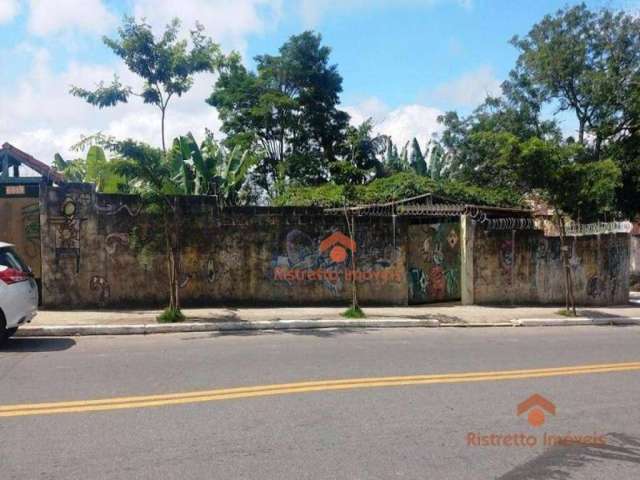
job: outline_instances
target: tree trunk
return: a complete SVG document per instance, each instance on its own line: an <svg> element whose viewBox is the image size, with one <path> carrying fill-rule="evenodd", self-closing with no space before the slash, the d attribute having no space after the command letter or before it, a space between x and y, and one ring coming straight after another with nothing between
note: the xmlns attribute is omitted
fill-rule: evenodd
<svg viewBox="0 0 640 480"><path fill-rule="evenodd" d="M600 160L600 157L602 145L602 139L599 133L596 138L595 145L595 154L596 160Z"/></svg>
<svg viewBox="0 0 640 480"><path fill-rule="evenodd" d="M560 241L562 262L563 262L565 290L565 311L567 312L572 311L574 316L576 315L575 296L573 290L573 284L568 256L568 248L565 243L565 227L563 218L556 212L556 218Z"/></svg>
<svg viewBox="0 0 640 480"><path fill-rule="evenodd" d="M173 263L174 270L173 277L173 287L175 303L175 308L180 310L180 287L181 265L181 258L180 254L181 248L180 242L181 230L181 225L180 223L181 217L177 198L173 198L172 201L172 233L173 231L172 240L172 245L174 262Z"/></svg>
<svg viewBox="0 0 640 480"><path fill-rule="evenodd" d="M581 145L584 145L584 134L586 121L582 118L579 118L579 140L578 140Z"/></svg>
<svg viewBox="0 0 640 480"><path fill-rule="evenodd" d="M162 145L163 153L167 154L166 153L165 134L165 118L166 108L161 108L161 129Z"/></svg>
<svg viewBox="0 0 640 480"><path fill-rule="evenodd" d="M351 259L352 281L352 307L354 310L359 308L358 294L357 290L356 271L356 253L354 248L351 252ZM345 206L345 217L347 224L349 236L353 244L355 244L355 216L351 216L351 220Z"/></svg>
<svg viewBox="0 0 640 480"><path fill-rule="evenodd" d="M174 271L173 264L174 261L173 254L171 247L170 233L169 232L167 219L165 214L164 219L165 246L166 254L166 261L168 282L169 290L169 308L171 309L175 308L175 300L173 286L173 275Z"/></svg>

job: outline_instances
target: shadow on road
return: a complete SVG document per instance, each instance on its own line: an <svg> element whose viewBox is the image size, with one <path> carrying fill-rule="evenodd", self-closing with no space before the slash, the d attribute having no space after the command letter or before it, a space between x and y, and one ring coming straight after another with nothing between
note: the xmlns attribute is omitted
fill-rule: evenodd
<svg viewBox="0 0 640 480"><path fill-rule="evenodd" d="M618 433L610 433L606 435L607 445L575 445L550 448L535 458L513 469L496 480L562 480L571 479L576 470L590 463L607 461L626 462L640 465L640 438Z"/></svg>
<svg viewBox="0 0 640 480"><path fill-rule="evenodd" d="M259 336L286 335L311 336L321 338L331 338L346 334L359 334L364 335L381 330L377 328L318 328L316 329L298 329L276 330L248 330L224 331L214 332L209 336L213 338L234 336L243 337ZM186 340L198 339L202 337L189 337L183 339Z"/></svg>
<svg viewBox="0 0 640 480"><path fill-rule="evenodd" d="M47 337L35 338L19 337L10 339L0 346L0 352L46 352L63 351L73 347L76 343L75 339L63 337Z"/></svg>

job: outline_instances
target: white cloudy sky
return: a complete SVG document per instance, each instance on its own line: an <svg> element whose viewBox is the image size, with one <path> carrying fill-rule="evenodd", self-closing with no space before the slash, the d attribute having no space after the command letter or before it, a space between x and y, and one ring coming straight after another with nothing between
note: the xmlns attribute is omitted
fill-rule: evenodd
<svg viewBox="0 0 640 480"><path fill-rule="evenodd" d="M378 132L390 134L398 144L417 136L423 144L439 128L436 117L448 108L468 112L488 94L496 94L516 55L507 42L514 33L525 33L537 19L565 3L544 0L524 9L507 0L179 0L0 0L0 56L3 60L3 74L0 78L0 143L9 142L48 163L56 152L72 156L68 148L82 136L100 131L120 137L130 137L159 144L159 116L156 110L135 100L115 108L98 110L67 94L71 84L90 88L117 73L125 84L137 85L137 81L101 42L101 35L113 35L123 14L145 17L158 30L177 15L187 27L199 21L224 50L239 50L250 67L256 54L273 53L291 35L310 28L321 32L344 79L342 105L356 124L372 116ZM189 131L200 136L206 127L216 132L220 126L216 111L204 102L216 78L211 75L199 75L191 91L171 105L168 120L168 138Z"/></svg>

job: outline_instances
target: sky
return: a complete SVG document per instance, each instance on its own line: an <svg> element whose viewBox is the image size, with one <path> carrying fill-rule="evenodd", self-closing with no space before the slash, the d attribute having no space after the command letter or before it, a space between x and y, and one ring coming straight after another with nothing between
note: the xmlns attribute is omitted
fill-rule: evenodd
<svg viewBox="0 0 640 480"><path fill-rule="evenodd" d="M128 104L99 110L68 94L71 84L91 89L101 80L109 81L116 73L126 85L138 86L139 81L102 42L103 35L114 36L124 14L144 18L159 33L174 16L182 19L185 34L198 20L224 51L238 50L247 66L253 68L255 55L276 52L289 36L308 30L317 31L332 50L331 62L336 64L344 80L340 107L349 113L354 125L373 117L376 131L390 135L398 145L417 137L422 145L440 128L436 117L449 109L467 114L489 94L500 95L500 86L515 62L518 53L508 42L515 35L525 35L540 18L574 2L542 0L123 0L0 0L0 57L3 63L0 78L0 144L8 142L49 164L57 151L69 159L78 155L69 149L84 135L101 132L121 138L132 138L160 145L160 123L158 110L133 98ZM215 81L214 74L197 75L192 91L170 104L167 120L168 138L191 131L201 139L206 127L219 135L220 122L216 110L205 103ZM595 0L587 2L590 7L622 9L638 15L640 4L639 0ZM572 130L571 119L562 119L566 131Z"/></svg>

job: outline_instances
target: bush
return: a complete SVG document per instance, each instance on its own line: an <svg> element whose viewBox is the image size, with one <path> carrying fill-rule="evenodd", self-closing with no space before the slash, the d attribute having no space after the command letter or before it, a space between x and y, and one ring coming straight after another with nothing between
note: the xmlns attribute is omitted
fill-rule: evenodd
<svg viewBox="0 0 640 480"><path fill-rule="evenodd" d="M436 181L428 177L420 176L413 172L401 172L390 176L376 179L366 185L350 186L350 203L365 204L381 203L408 198L428 193L445 197L461 203L500 206L520 206L523 198L512 190L481 187L458 181ZM345 186L328 183L320 186L304 187L291 187L274 201L275 206L297 206L326 208L343 206L346 190Z"/></svg>
<svg viewBox="0 0 640 480"><path fill-rule="evenodd" d="M186 318L184 314L182 313L180 309L167 308L162 312L163 313L156 318L159 323L176 323L184 321Z"/></svg>
<svg viewBox="0 0 640 480"><path fill-rule="evenodd" d="M354 307L351 307L341 314L343 317L351 319L359 319L366 318L366 315L362 309L358 306Z"/></svg>

